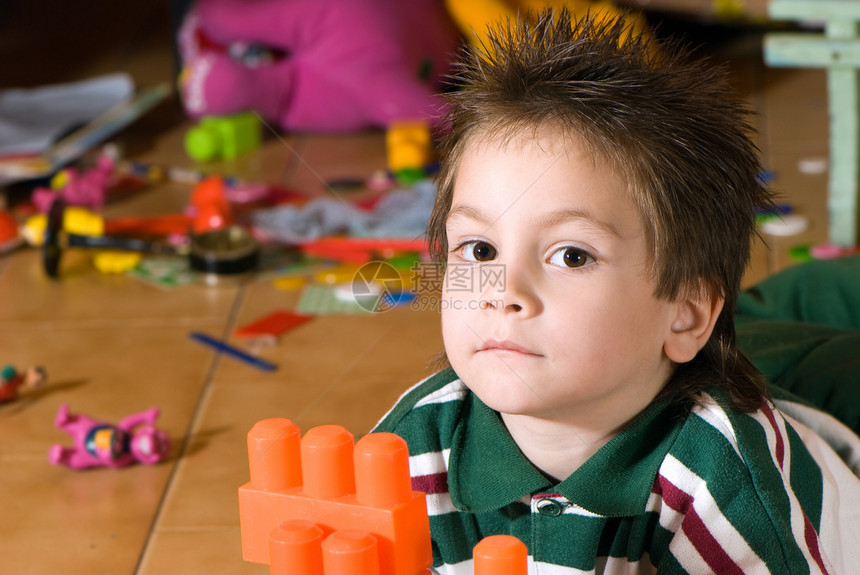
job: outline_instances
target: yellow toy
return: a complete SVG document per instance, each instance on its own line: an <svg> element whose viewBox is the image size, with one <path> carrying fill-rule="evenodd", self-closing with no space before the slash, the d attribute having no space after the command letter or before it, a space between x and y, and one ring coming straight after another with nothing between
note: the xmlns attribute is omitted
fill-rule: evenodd
<svg viewBox="0 0 860 575"><path fill-rule="evenodd" d="M63 213L63 230L70 233L92 236L100 236L104 234L104 219L99 215L82 207L68 206ZM47 226L47 214L36 214L26 220L21 232L29 246L40 247L44 242L45 231Z"/></svg>
<svg viewBox="0 0 860 575"><path fill-rule="evenodd" d="M567 8L574 18L590 13L599 20L609 20L617 18L626 13L609 0L445 0L448 12L467 39L472 45L489 47L487 32L491 24L506 18L514 19L530 13L535 14L545 8L553 8L557 10ZM637 35L647 34L647 23L641 15L631 16L629 21L632 25L632 32Z"/></svg>
<svg viewBox="0 0 860 575"><path fill-rule="evenodd" d="M389 169L400 183L408 184L423 179L425 175L425 168L431 163L433 154L433 146L430 127L427 122L419 120L407 121L393 121L386 134L386 141Z"/></svg>
<svg viewBox="0 0 860 575"><path fill-rule="evenodd" d="M96 268L101 272L105 274L121 274L136 268L142 260L142 253L131 252L112 250L98 252L94 257L93 262Z"/></svg>

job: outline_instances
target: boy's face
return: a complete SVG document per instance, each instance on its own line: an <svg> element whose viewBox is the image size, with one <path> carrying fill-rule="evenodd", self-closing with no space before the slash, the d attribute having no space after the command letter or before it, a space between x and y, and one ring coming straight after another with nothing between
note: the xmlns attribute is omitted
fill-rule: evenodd
<svg viewBox="0 0 860 575"><path fill-rule="evenodd" d="M669 379L672 364L662 348L678 312L675 304L654 298L655 283L647 276L649 251L637 207L626 192L626 184L574 140L545 131L534 137L515 136L506 145L473 137L466 145L456 177L451 210L447 218L448 264L442 304L442 326L447 356L459 376L488 406L507 415L523 415L587 425L629 419L646 406Z"/></svg>

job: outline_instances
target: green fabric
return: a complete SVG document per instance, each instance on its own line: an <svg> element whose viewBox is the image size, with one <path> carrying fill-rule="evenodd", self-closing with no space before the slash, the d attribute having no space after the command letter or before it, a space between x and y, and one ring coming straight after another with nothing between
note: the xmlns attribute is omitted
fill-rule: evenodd
<svg viewBox="0 0 860 575"><path fill-rule="evenodd" d="M479 513L501 508L531 493L543 490L551 486L551 482L522 456L518 447L497 414L474 395L468 395L465 400L464 410L468 413L467 425L459 426L455 432L449 467L448 483L453 502L459 509L474 513ZM487 469L493 469L499 461L506 461L505 473L487 473ZM468 430L481 429L481 435L467 432Z"/></svg>
<svg viewBox="0 0 860 575"><path fill-rule="evenodd" d="M520 454L519 449L497 414L471 393L464 400L469 422L455 431L449 469L449 486L453 502L461 510L476 513L501 508L530 494L550 489L590 512L610 517L634 515L646 506L652 486L641 481L642 476L654 476L681 428L672 425L678 414L665 401L652 404L568 478L555 486ZM486 473L499 461L507 461L504 474ZM595 484L603 484L603 490L593 491ZM481 434L467 431L481 429Z"/></svg>
<svg viewBox="0 0 860 575"><path fill-rule="evenodd" d="M642 477L654 476L675 442L682 428L676 424L679 418L679 410L664 400L653 403L576 470L572 475L560 483L555 489L574 503L593 513L610 517L634 515L646 507L652 486L642 482ZM603 485L603 490L593 490L594 485Z"/></svg>
<svg viewBox="0 0 860 575"><path fill-rule="evenodd" d="M736 310L736 327L739 346L774 385L790 392L831 414L860 434L860 255L830 260L820 260L797 265L767 279L740 295Z"/></svg>
<svg viewBox="0 0 860 575"><path fill-rule="evenodd" d="M590 573L608 562L632 572L657 570L661 575L700 573L701 562L683 541L696 538L712 566L719 566L725 554L733 558L739 573L763 563L772 573L809 573L809 563L803 552L810 539L827 552L840 553L840 532L829 533L827 543L791 523L792 509L803 509L815 528L824 522L832 526L837 509L822 507L826 491L832 500L836 488L844 498L853 486L824 484L822 471L788 423L782 436L787 451L773 449L767 436L783 417L770 409L747 415L724 410L722 394L714 391L715 403L687 411L667 402L655 402L568 478L554 486L524 458L496 414L472 394L449 368L411 389L374 430L394 432L405 438L416 466L411 467L416 489L430 476L434 486L428 499L434 566L457 566L444 573L471 573L472 548L484 537L496 534L512 534L526 544L538 572L557 564ZM555 502L561 513L542 513L541 504ZM774 462L784 457L791 476L785 476ZM674 503L664 504L666 493Z"/></svg>

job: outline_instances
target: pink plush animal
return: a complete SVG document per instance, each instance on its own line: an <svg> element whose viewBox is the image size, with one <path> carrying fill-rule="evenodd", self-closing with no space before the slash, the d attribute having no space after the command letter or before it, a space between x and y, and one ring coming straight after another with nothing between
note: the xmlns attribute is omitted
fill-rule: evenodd
<svg viewBox="0 0 860 575"><path fill-rule="evenodd" d="M346 131L370 127L387 127L393 119L438 119L442 101L435 95L459 44L459 35L441 0L200 0L188 15L178 36L184 67L180 85L185 110L193 117L230 114L252 109L281 129L295 131Z"/></svg>
<svg viewBox="0 0 860 575"><path fill-rule="evenodd" d="M113 176L114 160L110 155L104 154L99 157L96 166L87 170L81 171L74 167L65 168L58 175L57 189L38 187L32 193L31 200L38 211L46 214L54 200L59 197L68 205L85 207L94 211L100 211L104 205Z"/></svg>
<svg viewBox="0 0 860 575"><path fill-rule="evenodd" d="M159 409L155 408L127 416L116 425L100 422L85 415L69 413L67 404L63 404L59 407L55 420L55 426L69 434L74 439L74 447L67 447L57 444L50 447L48 459L54 465L63 465L78 470L94 467L124 467L133 463L155 464L164 459L169 451L169 439L165 432L156 428L154 423L159 414Z"/></svg>

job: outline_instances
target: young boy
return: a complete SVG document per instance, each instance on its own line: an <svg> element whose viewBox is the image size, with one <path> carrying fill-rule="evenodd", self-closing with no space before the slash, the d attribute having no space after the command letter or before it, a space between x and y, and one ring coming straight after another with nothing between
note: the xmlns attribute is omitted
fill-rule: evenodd
<svg viewBox="0 0 860 575"><path fill-rule="evenodd" d="M772 200L757 178L760 168L740 107L727 97L722 75L703 66L684 63L673 44L657 50L626 34L623 22L602 24L547 12L530 24L514 24L495 32L485 53L469 51L460 65L459 90L453 94L438 197L428 232L436 258L447 266L440 308L448 367L407 392L375 429L401 434L409 444L414 487L428 493L435 568L442 574L471 574L472 547L485 536L502 533L518 536L529 548L530 573L846 573L860 563L860 481L821 438L781 414L770 400L762 377L736 347L732 315L755 228L754 207L768 207Z"/></svg>

